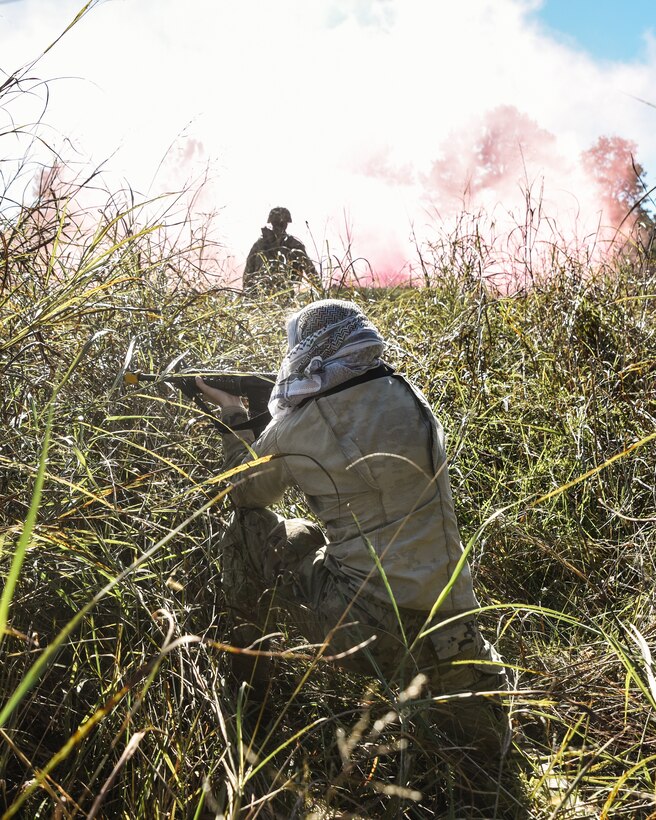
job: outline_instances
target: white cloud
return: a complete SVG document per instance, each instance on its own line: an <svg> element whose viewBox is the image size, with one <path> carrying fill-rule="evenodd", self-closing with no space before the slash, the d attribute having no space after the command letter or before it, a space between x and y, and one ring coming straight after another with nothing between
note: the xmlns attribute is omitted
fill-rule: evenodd
<svg viewBox="0 0 656 820"><path fill-rule="evenodd" d="M36 67L39 77L78 76L52 84L48 120L100 160L119 150L110 162L137 189L145 191L157 172L157 185L180 184L210 162L215 181L209 196L221 212L218 227L227 246L241 262L272 204L287 204L295 218L294 231L309 243L339 247L346 212L352 222L355 250L379 267L389 259L393 265L409 251L410 223L425 224L422 179L451 133L500 105L513 105L557 137L558 152L572 159L602 134L617 134L638 143L639 157L648 170L656 170L656 149L651 138L656 111L633 98L651 99L656 84L656 49L651 38L645 63L603 65L549 38L526 14L531 5L517 0L470 0L467 4L427 0L227 0L110 0L95 7ZM25 0L2 7L0 15L12 28L1 58L6 71L32 58L62 30L82 4L80 0ZM157 171L163 158L175 141L166 169Z"/></svg>

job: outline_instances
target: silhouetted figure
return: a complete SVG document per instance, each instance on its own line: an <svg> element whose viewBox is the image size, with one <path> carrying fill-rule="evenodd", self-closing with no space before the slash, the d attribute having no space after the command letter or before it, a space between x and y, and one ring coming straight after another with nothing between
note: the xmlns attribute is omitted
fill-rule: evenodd
<svg viewBox="0 0 656 820"><path fill-rule="evenodd" d="M274 207L268 215L268 225L262 228L262 236L254 244L248 254L243 276L243 289L250 292L282 290L290 285L300 282L305 274L316 274L316 269L307 254L305 247L301 241L287 233L287 226L292 221L289 209L282 207Z"/></svg>

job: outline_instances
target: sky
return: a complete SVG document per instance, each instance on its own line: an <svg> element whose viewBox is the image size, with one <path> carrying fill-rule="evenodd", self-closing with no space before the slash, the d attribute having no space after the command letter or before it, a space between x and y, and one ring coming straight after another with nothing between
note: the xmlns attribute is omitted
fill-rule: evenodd
<svg viewBox="0 0 656 820"><path fill-rule="evenodd" d="M598 226L617 222L591 169L581 158L602 137L617 138L644 167L648 184L656 178L656 0L250 0L101 0L29 72L47 82L48 142L81 165L103 162L107 173L145 198L180 189L194 190L193 206L199 214L213 214L213 237L221 244L220 269L237 275L272 206L286 205L294 218L290 228L317 261L360 259L382 279L417 275L416 248L452 231L462 214L482 213L493 228L521 223L527 202L546 216L540 231L557 219L559 233L586 241ZM0 0L0 70L8 75L35 58L62 33L84 4L79 0ZM35 120L43 107L47 85L38 85L27 98L6 103L0 125Z"/></svg>
<svg viewBox="0 0 656 820"><path fill-rule="evenodd" d="M574 49L583 50L598 60L633 61L646 56L646 34L650 29L653 35L656 24L656 4L651 0L602 0L598 3L587 0L546 0L536 10L533 15L554 39Z"/></svg>

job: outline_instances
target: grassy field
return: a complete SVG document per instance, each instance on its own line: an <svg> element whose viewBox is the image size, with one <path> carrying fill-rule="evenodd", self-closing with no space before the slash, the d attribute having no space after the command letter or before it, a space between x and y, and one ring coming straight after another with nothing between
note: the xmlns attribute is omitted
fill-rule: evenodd
<svg viewBox="0 0 656 820"><path fill-rule="evenodd" d="M139 228L133 211L108 207L92 225L57 196L42 199L3 218L0 257L0 410L4 432L0 448L0 654L0 804L5 818L354 817L458 817L441 770L414 745L413 716L408 700L390 698L381 682L344 677L313 660L298 638L280 631L275 675L259 713L231 677L226 618L215 545L230 510L220 472L220 438L204 415L168 388L123 388L124 369L160 370L183 353L185 364L270 371L281 358L285 315L323 290L249 300L236 292L209 287L194 271L197 241L170 243L163 228ZM516 728L511 760L522 782L516 815L534 818L647 818L656 816L656 717L655 619L656 277L641 248L597 271L562 252L547 277L512 295L496 295L485 286L485 259L477 241L461 234L423 254L426 288L337 291L358 301L391 341L387 358L422 387L447 429L453 488L464 538L472 541L472 561L485 627L517 674L510 699ZM289 496L284 512L305 513L301 498Z"/></svg>
<svg viewBox="0 0 656 820"><path fill-rule="evenodd" d="M426 752L415 731L420 703L405 693L389 693L384 681L349 678L317 660L299 637L277 625L275 669L263 704L235 682L216 544L231 511L221 465L220 437L204 413L167 387L125 388L121 375L128 369L159 371L181 356L187 366L269 371L276 368L284 348L284 319L290 310L329 294L356 299L390 341L387 358L424 390L446 429L453 489L463 536L470 546L483 626L514 670L515 688L508 698L516 729L509 764L515 782L500 818L656 818L656 558L656 269L638 240L600 266L556 240L539 249L528 240L512 264L518 287L510 293L495 292L488 282L499 261L483 240L486 227L467 217L448 235L438 230L417 261L422 287L375 289L325 285L253 299L204 279L208 236L166 202L136 205L131 192L107 192L102 208L81 205L99 194L100 177L64 184L65 166L41 175L24 205L11 202L17 182L31 180L28 154L39 137L10 129L1 136L27 158L6 185L0 216L0 413L4 432L0 445L0 809L1 818L403 818L461 818L440 753ZM26 73L0 87L3 106L25 93ZM330 263L330 280L348 279L349 254ZM294 515L307 513L301 497L290 493L280 511Z"/></svg>

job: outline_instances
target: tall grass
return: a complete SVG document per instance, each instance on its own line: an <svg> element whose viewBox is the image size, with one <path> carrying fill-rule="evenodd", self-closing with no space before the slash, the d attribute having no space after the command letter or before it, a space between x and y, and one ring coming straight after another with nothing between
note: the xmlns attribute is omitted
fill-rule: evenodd
<svg viewBox="0 0 656 820"><path fill-rule="evenodd" d="M39 184L32 200L0 211L0 352L2 441L0 445L0 805L5 817L458 817L447 768L421 740L421 690L394 693L383 680L363 680L336 672L282 624L272 623L274 666L266 699L259 703L231 677L230 647L216 546L230 509L220 471L220 441L209 420L169 389L126 390L120 378L124 368L160 370L184 353L184 363L270 370L282 355L285 313L313 298L310 291L255 299L203 283L197 262L203 237L188 229L172 244L165 222L131 196L108 193L101 211L83 208L86 181L58 184ZM488 287L490 257L482 226L462 227L422 248L423 288L330 290L316 282L314 293L337 293L357 299L391 342L387 357L423 389L447 428L453 487L463 534L469 540L483 623L515 671L516 686L511 698L516 729L511 761L524 787L506 797L505 816L544 818L648 818L656 813L655 526L656 277L652 258L639 247L598 269L553 240L548 276L538 276L533 252L518 262L524 286L511 295ZM303 500L292 492L280 509L287 514L306 514Z"/></svg>
<svg viewBox="0 0 656 820"><path fill-rule="evenodd" d="M284 816L449 816L449 798L441 770L417 748L411 698L391 698L383 683L347 678L324 665L307 666L313 654L297 636L279 632L275 675L261 710L231 679L216 543L230 508L217 481L221 447L212 425L169 389L125 391L119 376L125 366L160 370L184 351L186 362L269 370L281 356L285 312L311 295L250 301L229 290L193 288L162 262L157 225L120 233L126 214L107 212L93 232L80 230L74 248L61 241L47 253L9 222L5 286L0 303L3 441L0 451L3 602L1 767L5 816L63 817ZM567 270L553 269L551 279L513 296L496 294L445 270L435 257L430 288L351 291L393 343L388 356L424 390L448 429L453 487L464 535L482 529L471 554L486 625L517 672L515 761L522 765L524 811L528 817L648 817L654 810L654 556L654 305L656 286L649 258L573 278ZM56 208L39 230L49 237L61 221ZM284 511L305 513L301 498L289 496Z"/></svg>

